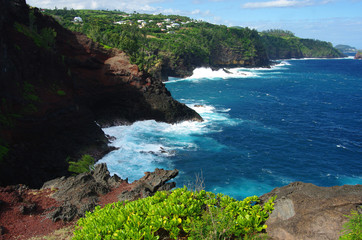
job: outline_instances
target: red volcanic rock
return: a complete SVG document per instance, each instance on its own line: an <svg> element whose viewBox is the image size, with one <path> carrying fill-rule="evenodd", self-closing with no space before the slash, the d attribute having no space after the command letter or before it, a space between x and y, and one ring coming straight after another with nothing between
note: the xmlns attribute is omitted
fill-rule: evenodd
<svg viewBox="0 0 362 240"><path fill-rule="evenodd" d="M0 187L0 199L2 203L0 206L0 222L1 230L0 239L27 239L33 236L42 235L46 234L60 228L62 228L72 223L59 222L55 223L50 220L47 216L53 206L54 207L59 206L60 203L50 197L53 191L49 189L45 190L33 190L19 184L18 186L5 187ZM37 206L30 211L21 211L29 205Z"/></svg>

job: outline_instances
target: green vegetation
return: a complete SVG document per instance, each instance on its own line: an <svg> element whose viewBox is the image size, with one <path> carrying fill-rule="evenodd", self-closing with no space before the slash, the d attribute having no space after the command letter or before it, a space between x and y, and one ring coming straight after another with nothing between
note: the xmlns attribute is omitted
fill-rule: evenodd
<svg viewBox="0 0 362 240"><path fill-rule="evenodd" d="M272 29L264 31L263 30L262 34L272 36L279 37L283 37L288 38L295 37L295 34L292 32L287 30L275 29Z"/></svg>
<svg viewBox="0 0 362 240"><path fill-rule="evenodd" d="M62 90L59 90L55 93L57 93L57 95L61 96L65 96L66 94L66 92Z"/></svg>
<svg viewBox="0 0 362 240"><path fill-rule="evenodd" d="M0 146L0 163L2 163L4 158L5 158L9 151L9 148L5 146L1 145Z"/></svg>
<svg viewBox="0 0 362 240"><path fill-rule="evenodd" d="M334 47L343 53L356 53L357 51L358 50L354 47L348 46L350 45L344 45L341 44L337 45Z"/></svg>
<svg viewBox="0 0 362 240"><path fill-rule="evenodd" d="M323 57L328 58L343 57L344 55L338 50L334 48L331 43L326 42L317 40L309 39L304 39L296 37L292 32L276 29L270 30L260 33L261 36L268 54L271 59L304 58L318 58Z"/></svg>
<svg viewBox="0 0 362 240"><path fill-rule="evenodd" d="M343 235L338 239L343 240L358 240L362 239L362 214L357 211L352 210L350 216L345 216L349 218L349 220L348 222L344 224L342 232ZM362 206L358 207L362 210Z"/></svg>
<svg viewBox="0 0 362 240"><path fill-rule="evenodd" d="M56 34L55 30L51 28L46 28L38 29L37 25L35 24L36 20L36 16L34 14L33 10L30 10L29 15L29 26L16 22L14 24L15 29L19 32L32 39L37 46L40 47L44 48L48 50L52 49L54 47Z"/></svg>
<svg viewBox="0 0 362 240"><path fill-rule="evenodd" d="M40 99L36 92L35 88L31 83L25 82L23 84L22 92L22 96L24 100L25 103L23 109L22 108L22 113L26 114L30 114L38 111L36 104L40 102Z"/></svg>
<svg viewBox="0 0 362 240"><path fill-rule="evenodd" d="M16 23L15 21L14 26L17 30L17 31L22 33L26 36L32 39L37 46L40 47L47 49L52 49L54 47L56 34L55 30L51 28L45 28L41 29L40 33L39 33L35 30L29 27L24 25L17 22Z"/></svg>
<svg viewBox="0 0 362 240"><path fill-rule="evenodd" d="M73 161L69 161L69 166L68 171L73 173L76 174L87 172L89 172L94 169L94 162L95 164L94 158L89 155L86 154L82 156L82 158L75 162Z"/></svg>
<svg viewBox="0 0 362 240"><path fill-rule="evenodd" d="M268 227L264 224L273 209L275 197L271 198L264 206L258 205L259 199L255 196L246 198L242 201L238 201L226 195L210 193L204 190L198 191L190 191L185 187L168 192L166 191L157 192L154 196L130 202L119 202L106 205L104 208L96 207L93 213L87 212L85 217L80 219L77 224L73 239L163 239L168 237L172 239L255 239L256 235Z"/></svg>
<svg viewBox="0 0 362 240"><path fill-rule="evenodd" d="M172 70L176 69L180 66L183 66L187 69L191 69L193 65L201 66L213 64L212 53L221 48L226 48L242 55L244 60L250 60L256 58L261 51L264 53L264 49L261 41L258 35L257 31L246 28L231 28L221 25L216 25L205 22L196 21L184 16L171 15L167 16L161 14L157 15L143 14L136 13L128 14L118 11L80 10L55 9L53 10L45 10L45 13L51 15L56 19L64 26L72 30L84 33L94 40L108 47L112 47L120 49L124 51L130 56L131 62L137 64L139 68L147 71L152 74L158 71L162 65L167 67ZM74 17L80 17L83 21L74 21Z"/></svg>

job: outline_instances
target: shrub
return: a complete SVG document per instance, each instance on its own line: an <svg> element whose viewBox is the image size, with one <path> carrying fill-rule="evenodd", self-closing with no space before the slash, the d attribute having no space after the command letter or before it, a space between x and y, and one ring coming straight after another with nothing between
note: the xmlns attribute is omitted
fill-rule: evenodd
<svg viewBox="0 0 362 240"><path fill-rule="evenodd" d="M349 221L344 224L343 227L342 233L343 235L338 239L343 240L358 240L362 239L362 214L361 214L357 211L353 211L352 209L350 217L347 215L345 216L349 218ZM360 207L361 208L362 210L362 207Z"/></svg>
<svg viewBox="0 0 362 240"><path fill-rule="evenodd" d="M94 158L89 155L85 154L87 155L83 155L81 159L76 162L72 161L69 161L69 166L68 171L77 174L81 173L88 172L94 169Z"/></svg>
<svg viewBox="0 0 362 240"><path fill-rule="evenodd" d="M65 96L66 94L66 92L62 90L58 90L56 91L57 95L61 96Z"/></svg>
<svg viewBox="0 0 362 240"><path fill-rule="evenodd" d="M271 198L263 207L258 204L259 200L257 196L249 197L242 201L238 201L226 195L210 193L204 190L191 192L185 187L169 192L164 191L157 192L154 196L130 202L119 202L106 205L104 208L96 207L93 213L87 212L85 217L80 219L77 224L74 234L74 239L161 239L165 238L178 239L247 239L255 234L263 231L268 227L264 224L273 209L275 197Z"/></svg>

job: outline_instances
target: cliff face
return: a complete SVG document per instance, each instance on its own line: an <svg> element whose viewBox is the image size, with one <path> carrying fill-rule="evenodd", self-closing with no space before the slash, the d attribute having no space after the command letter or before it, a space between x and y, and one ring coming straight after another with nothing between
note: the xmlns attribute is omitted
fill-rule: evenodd
<svg viewBox="0 0 362 240"><path fill-rule="evenodd" d="M233 48L224 46L220 45L211 50L208 62L198 56L192 55L184 55L178 58L176 65L167 57L164 58L161 66L156 73L162 80L167 81L169 76L178 77L182 77L182 78L191 76L193 74L193 70L199 67L210 67L213 69L227 68L242 67L262 67L269 66L270 62L265 50L263 47L257 48L252 56L243 52L243 45L237 45Z"/></svg>
<svg viewBox="0 0 362 240"><path fill-rule="evenodd" d="M277 59L305 58L334 58L343 57L344 55L336 49L330 44L326 42L317 40L308 39L304 39L296 37L282 37L265 34L262 37L269 58L274 60Z"/></svg>
<svg viewBox="0 0 362 240"><path fill-rule="evenodd" d="M218 68L222 68L227 67L225 68L242 67L257 67L268 66L269 62L265 49L261 46L258 50L254 49L256 54L252 56L248 56L249 54L243 53L243 46L234 46L233 48L227 47L221 45L211 53L211 67Z"/></svg>
<svg viewBox="0 0 362 240"><path fill-rule="evenodd" d="M130 64L128 57L123 52L116 50L106 50L84 35L66 30L51 18L43 15L36 9L29 9L24 0L16 0L12 1L0 0L0 29L2 33L0 37L0 96L1 100L0 111L0 185L25 183L31 186L39 186L46 180L67 174L67 158L76 159L86 153L98 158L108 151L107 140L99 125L108 126L120 123L146 119L154 119L171 123L186 120L202 120L198 114L184 105L174 100L162 82L138 70L138 66Z"/></svg>

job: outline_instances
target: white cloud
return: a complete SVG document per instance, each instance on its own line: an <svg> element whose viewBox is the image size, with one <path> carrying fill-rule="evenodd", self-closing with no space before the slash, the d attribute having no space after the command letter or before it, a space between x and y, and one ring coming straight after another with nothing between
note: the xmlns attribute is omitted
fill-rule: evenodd
<svg viewBox="0 0 362 240"><path fill-rule="evenodd" d="M276 1L258 2L249 2L242 5L243 8L272 8L291 7L300 7L313 5L315 4L313 1L309 0L274 0Z"/></svg>
<svg viewBox="0 0 362 240"><path fill-rule="evenodd" d="M158 9L150 5L157 3L163 2L165 0L136 0L138 1L130 0L116 0L112 1L96 0L26 0L29 5L41 8L46 8L53 9L54 7L61 8L68 7L66 8L83 9L111 9L109 10L118 9L124 11L155 11Z"/></svg>
<svg viewBox="0 0 362 240"><path fill-rule="evenodd" d="M198 9L196 9L192 11L191 14L194 15L200 14L200 10Z"/></svg>

